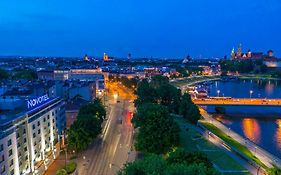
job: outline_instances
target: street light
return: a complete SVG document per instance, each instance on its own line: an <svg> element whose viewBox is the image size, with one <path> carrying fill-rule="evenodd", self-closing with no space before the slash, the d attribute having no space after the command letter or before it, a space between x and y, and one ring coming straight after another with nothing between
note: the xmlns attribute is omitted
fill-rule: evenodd
<svg viewBox="0 0 281 175"><path fill-rule="evenodd" d="M251 99L253 92L253 90L250 90L250 99Z"/></svg>
<svg viewBox="0 0 281 175"><path fill-rule="evenodd" d="M218 97L219 97L220 91L221 90L217 90Z"/></svg>

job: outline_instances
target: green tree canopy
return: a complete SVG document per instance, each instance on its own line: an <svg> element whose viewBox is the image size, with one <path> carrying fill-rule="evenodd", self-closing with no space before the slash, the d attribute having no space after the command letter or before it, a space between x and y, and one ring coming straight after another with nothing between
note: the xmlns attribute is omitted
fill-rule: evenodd
<svg viewBox="0 0 281 175"><path fill-rule="evenodd" d="M15 70L15 74L13 75L13 79L23 79L32 80L37 79L37 72L35 70L27 69L18 69L20 70Z"/></svg>
<svg viewBox="0 0 281 175"><path fill-rule="evenodd" d="M0 80L4 80L9 78L9 75L6 70L0 69Z"/></svg>
<svg viewBox="0 0 281 175"><path fill-rule="evenodd" d="M139 131L136 138L136 148L140 151L147 153L151 153L162 154L167 152L174 146L178 145L179 141L179 126L174 122L167 109L167 108L161 105L148 103L143 105L139 107L136 114L133 119L133 123L135 127L139 127Z"/></svg>
<svg viewBox="0 0 281 175"><path fill-rule="evenodd" d="M97 99L92 103L82 106L79 111L76 121L75 121L67 132L67 141L69 149L73 149L79 151L86 149L88 145L92 142L92 140L100 134L102 130L101 125L106 114L104 107L101 103L99 99Z"/></svg>
<svg viewBox="0 0 281 175"><path fill-rule="evenodd" d="M124 168L123 169L119 171L118 175L216 175L218 174L213 167L205 164L205 160L199 161L202 157L201 155L197 154L190 154L181 151L181 154L186 157L183 159L179 157L178 156L180 155L172 155L175 154L179 154L175 152L170 153L167 159L166 160L162 157L164 156L152 154L145 157L144 159L140 160L136 160L135 162L126 164ZM185 162L178 162L179 159L183 160L188 160L189 163ZM170 162L173 161L175 157L179 158L176 158L176 162ZM194 160L197 162L192 162L192 160ZM174 156L171 159L170 156Z"/></svg>
<svg viewBox="0 0 281 175"><path fill-rule="evenodd" d="M199 119L200 119L201 115L199 110L197 106L193 103L189 94L187 93L185 93L182 97L180 105L179 112L183 117L192 123L196 124Z"/></svg>

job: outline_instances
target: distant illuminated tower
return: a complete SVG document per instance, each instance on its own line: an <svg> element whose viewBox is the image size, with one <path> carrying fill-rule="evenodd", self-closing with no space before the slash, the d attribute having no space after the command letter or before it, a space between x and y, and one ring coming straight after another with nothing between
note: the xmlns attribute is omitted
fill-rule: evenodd
<svg viewBox="0 0 281 175"><path fill-rule="evenodd" d="M251 52L251 50L249 49L247 54L247 58L251 58L252 57Z"/></svg>
<svg viewBox="0 0 281 175"><path fill-rule="evenodd" d="M131 58L131 53L129 53L127 58L128 58L129 61Z"/></svg>
<svg viewBox="0 0 281 175"><path fill-rule="evenodd" d="M85 53L84 60L85 61L89 61L88 55L86 54Z"/></svg>
<svg viewBox="0 0 281 175"><path fill-rule="evenodd" d="M268 53L268 57L273 57L274 56L273 51L274 50L268 50L267 55Z"/></svg>
<svg viewBox="0 0 281 175"><path fill-rule="evenodd" d="M109 58L107 54L105 52L103 57L104 61L109 61Z"/></svg>
<svg viewBox="0 0 281 175"><path fill-rule="evenodd" d="M242 57L242 46L241 42L238 46L237 55L237 57Z"/></svg>
<svg viewBox="0 0 281 175"><path fill-rule="evenodd" d="M235 59L235 53L234 46L231 52L231 58L234 59Z"/></svg>

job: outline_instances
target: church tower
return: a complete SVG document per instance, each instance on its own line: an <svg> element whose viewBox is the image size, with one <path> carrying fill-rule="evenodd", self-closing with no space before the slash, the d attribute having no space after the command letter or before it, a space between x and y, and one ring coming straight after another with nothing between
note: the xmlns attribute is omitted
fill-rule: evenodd
<svg viewBox="0 0 281 175"><path fill-rule="evenodd" d="M234 59L235 59L235 53L234 46L231 53L231 58Z"/></svg>
<svg viewBox="0 0 281 175"><path fill-rule="evenodd" d="M238 45L237 56L239 58L243 57L242 56L242 45L241 43Z"/></svg>

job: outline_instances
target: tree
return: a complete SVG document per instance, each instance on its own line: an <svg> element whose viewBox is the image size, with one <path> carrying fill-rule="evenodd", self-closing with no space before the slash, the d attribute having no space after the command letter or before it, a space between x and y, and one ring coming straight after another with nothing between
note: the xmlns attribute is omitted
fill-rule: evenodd
<svg viewBox="0 0 281 175"><path fill-rule="evenodd" d="M106 112L103 105L101 103L99 99L97 99L92 103L82 106L79 111L76 121L75 121L67 132L67 141L69 149L75 149L73 150L80 151L86 149L87 147L92 141L95 138L100 134L102 129L101 127L104 117L105 119Z"/></svg>
<svg viewBox="0 0 281 175"><path fill-rule="evenodd" d="M212 166L208 166L204 164L204 162L195 163L193 162L187 163L179 162L175 162L169 163L166 158L166 160L160 155L151 154L151 155L146 156L145 158L141 160L137 160L134 162L126 164L124 168L123 169L119 171L118 175L216 175L218 174ZM170 154L168 158L171 156Z"/></svg>
<svg viewBox="0 0 281 175"><path fill-rule="evenodd" d="M197 106L193 103L189 94L185 93L182 97L180 105L179 113L185 118L192 123L196 124L197 122L200 118L201 117L200 112Z"/></svg>
<svg viewBox="0 0 281 175"><path fill-rule="evenodd" d="M281 173L281 169L280 169L276 167L272 168L269 170L269 175L280 175Z"/></svg>
<svg viewBox="0 0 281 175"><path fill-rule="evenodd" d="M169 154L169 157L167 159L167 163L170 164L188 164L186 165L193 164L203 164L207 167L212 167L212 163L208 160L208 158L201 153L199 152L189 153L184 150L185 149L179 148Z"/></svg>
<svg viewBox="0 0 281 175"><path fill-rule="evenodd" d="M216 175L220 174L218 173L213 169L215 168L210 168L206 166L202 163L198 164L188 164L190 165L182 164L173 164L167 167L167 168L163 174L166 175Z"/></svg>
<svg viewBox="0 0 281 175"><path fill-rule="evenodd" d="M156 89L162 86L162 85L166 85L169 84L169 79L167 77L160 75L156 75L154 76L153 76L151 80L150 85L152 88Z"/></svg>
<svg viewBox="0 0 281 175"><path fill-rule="evenodd" d="M147 103L151 103L155 102L156 96L156 94L155 89L151 88L149 82L145 79L141 81L140 81L137 86L137 89L136 94L138 97L136 101L135 102L136 106L137 106Z"/></svg>
<svg viewBox="0 0 281 175"><path fill-rule="evenodd" d="M93 139L89 136L91 135L83 128L84 121L83 123L81 120L76 120L72 125L70 128L67 132L67 140L68 148L71 149L78 151L78 152L83 150L87 148L87 147L90 143L92 140Z"/></svg>
<svg viewBox="0 0 281 175"><path fill-rule="evenodd" d="M161 105L149 103L143 105L139 107L136 114L133 119L133 123L135 127L139 127L139 131L136 138L136 143L135 145L138 150L143 152L148 153L162 154L167 152L174 146L178 145L179 141L179 126L173 120L169 113L168 109Z"/></svg>
<svg viewBox="0 0 281 175"><path fill-rule="evenodd" d="M106 115L106 111L100 99L95 99L93 102L88 104L81 107L79 111L78 116L77 118L88 117L89 115L92 116L97 116L101 121L101 122L105 119Z"/></svg>
<svg viewBox="0 0 281 175"><path fill-rule="evenodd" d="M18 69L20 70L15 70L15 74L13 75L13 79L23 79L32 80L37 79L37 72L35 70L27 69Z"/></svg>
<svg viewBox="0 0 281 175"><path fill-rule="evenodd" d="M177 114L179 113L179 109L181 93L180 89L178 89L175 87L169 84L163 84L163 85L156 89L157 99L161 105L167 106L170 112L177 113Z"/></svg>
<svg viewBox="0 0 281 175"><path fill-rule="evenodd" d="M167 166L166 162L165 161L162 156L153 154L146 157L142 160L136 160L135 162L126 164L124 168L120 171L119 171L118 175L159 175L163 174Z"/></svg>
<svg viewBox="0 0 281 175"><path fill-rule="evenodd" d="M7 70L0 69L0 80L3 80L8 79L9 75L6 71Z"/></svg>

